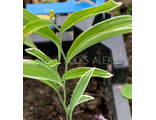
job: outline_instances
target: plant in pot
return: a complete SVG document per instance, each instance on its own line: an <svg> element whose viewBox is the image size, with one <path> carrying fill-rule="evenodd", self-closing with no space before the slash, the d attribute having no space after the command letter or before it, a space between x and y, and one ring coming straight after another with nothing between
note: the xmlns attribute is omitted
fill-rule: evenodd
<svg viewBox="0 0 156 120"><path fill-rule="evenodd" d="M72 114L75 106L83 102L94 99L92 96L86 95L83 94L88 84L91 77L97 77L108 78L113 75L104 70L98 68L84 67L75 68L68 71L68 65L71 59L79 53L89 47L99 42L114 36L126 33L132 32L132 16L128 15L125 15L114 17L96 24L78 36L73 43L68 51L66 56L62 48L62 34L68 29L77 23L82 21L92 16L102 13L108 12L121 5L121 2L115 2L112 0L98 6L78 11L70 15L64 22L60 29L54 24L52 19L55 14L54 10L46 9L50 11L50 21L38 18L37 16L23 8L23 39L25 44L26 40L31 41L28 36L33 33L38 34L47 38L53 42L57 46L58 50L58 59L51 59L45 54L40 50L35 47L37 46L30 45L34 48L31 48L26 49L26 52L38 58L37 60L31 60L23 59L23 77L30 78L34 78L50 86L57 92L63 107L66 113L66 120L72 120ZM80 78L80 79L73 91L70 101L69 105L66 104L66 89L65 85L67 80L73 79L76 78ZM58 66L61 64L61 54L65 61L65 71L63 76L61 77L57 71ZM49 28L49 24L53 26L60 32L60 38ZM59 89L61 86L63 89L64 96L62 99Z"/></svg>

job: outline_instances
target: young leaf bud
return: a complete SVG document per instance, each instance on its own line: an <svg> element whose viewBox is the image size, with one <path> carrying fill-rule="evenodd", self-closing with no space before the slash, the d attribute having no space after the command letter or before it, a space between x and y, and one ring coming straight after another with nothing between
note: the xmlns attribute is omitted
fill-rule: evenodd
<svg viewBox="0 0 156 120"><path fill-rule="evenodd" d="M54 18L55 13L52 9L47 9L44 11L48 11L46 10L50 11L50 19L52 22L53 16Z"/></svg>

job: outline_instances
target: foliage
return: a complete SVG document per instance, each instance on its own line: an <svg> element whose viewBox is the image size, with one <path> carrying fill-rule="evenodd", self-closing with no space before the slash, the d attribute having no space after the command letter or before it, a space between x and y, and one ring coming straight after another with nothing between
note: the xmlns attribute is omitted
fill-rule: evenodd
<svg viewBox="0 0 156 120"><path fill-rule="evenodd" d="M38 58L38 60L23 60L23 76L29 78L34 78L50 86L57 92L59 96L66 113L66 119L72 120L72 113L76 105L86 101L94 99L92 96L85 95L83 94L88 84L91 77L97 77L108 78L113 75L104 70L97 68L84 67L80 68L76 68L68 71L68 64L72 58L83 50L99 42L107 39L114 36L126 33L132 32L132 16L127 15L115 17L101 22L93 26L78 36L71 46L68 52L66 57L62 48L62 33L77 23L82 21L92 16L102 13L108 12L121 5L121 3L113 2L115 1L111 0L99 6L90 8L75 12L66 19L62 25L60 29L53 23L52 18L51 21L41 19L32 13L23 8L23 30L24 44L27 37L29 40L28 36L33 33L38 34L51 40L57 46L58 50L58 59L52 60L48 56L38 49L33 45L29 46L33 48L26 49L26 52ZM75 88L71 97L70 104L66 106L66 91L65 84L67 79L72 79L75 78L80 78L80 79ZM65 61L65 74L61 77L57 71L57 66L62 63L59 62L62 54ZM60 38L56 35L54 33L49 27L49 25L53 25L57 29L60 31ZM64 98L61 97L59 90L62 86L64 94ZM54 15L54 11L47 9L53 14L49 14L51 19Z"/></svg>
<svg viewBox="0 0 156 120"><path fill-rule="evenodd" d="M132 84L126 83L123 88L121 92L124 97L128 99L132 99ZM132 78L131 79L132 81Z"/></svg>

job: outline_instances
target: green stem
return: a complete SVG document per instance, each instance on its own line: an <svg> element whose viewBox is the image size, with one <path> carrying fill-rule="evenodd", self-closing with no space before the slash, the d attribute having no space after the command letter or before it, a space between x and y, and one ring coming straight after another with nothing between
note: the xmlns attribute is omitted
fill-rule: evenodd
<svg viewBox="0 0 156 120"><path fill-rule="evenodd" d="M66 113L66 120L68 120L68 113Z"/></svg>
<svg viewBox="0 0 156 120"><path fill-rule="evenodd" d="M69 120L72 120L72 112L69 116Z"/></svg>
<svg viewBox="0 0 156 120"><path fill-rule="evenodd" d="M61 47L59 45L58 50L58 59L60 63L61 57Z"/></svg>
<svg viewBox="0 0 156 120"><path fill-rule="evenodd" d="M64 85L63 89L64 93L64 103L66 106L66 92L65 85L67 73L68 66L68 62L65 62L65 77L63 85ZM66 120L68 120L68 113L66 111Z"/></svg>
<svg viewBox="0 0 156 120"><path fill-rule="evenodd" d="M61 96L59 92L58 93L59 96L62 104L66 112L66 120L68 120L68 111L66 105L66 92L65 85L67 73L68 65L68 61L67 63L66 58L64 52L62 48L62 32L60 32L60 46L58 48L58 58L60 63L61 54L61 52L65 61L65 79L63 84L64 86L63 85L64 99L64 103ZM59 31L61 30L53 23L53 26Z"/></svg>
<svg viewBox="0 0 156 120"><path fill-rule="evenodd" d="M66 58L63 50L61 46L61 51L64 59L66 63Z"/></svg>
<svg viewBox="0 0 156 120"><path fill-rule="evenodd" d="M59 31L61 30L52 22L52 25Z"/></svg>
<svg viewBox="0 0 156 120"><path fill-rule="evenodd" d="M62 32L60 32L60 48L59 49L61 52L65 61L65 75L66 75L67 72L67 68L68 68L68 62L66 62L66 58L63 49L62 49ZM64 102L62 103L63 105L66 106L66 89L65 89L65 81L64 81L64 83L63 83L64 87L63 87L63 93L64 93ZM66 120L68 120L68 117L69 115L68 115L67 107L66 107ZM66 80L66 76L65 76L65 80ZM62 99L62 98L61 99ZM62 100L63 101L63 100Z"/></svg>
<svg viewBox="0 0 156 120"><path fill-rule="evenodd" d="M64 85L63 89L64 93L64 104L66 104L66 92L65 85L67 73L68 66L68 62L66 62L65 65L65 77L63 85Z"/></svg>
<svg viewBox="0 0 156 120"><path fill-rule="evenodd" d="M60 52L60 56L61 58L61 54L63 50L62 49L62 32L60 32L60 44L59 48ZM65 55L63 55L63 56L65 60Z"/></svg>
<svg viewBox="0 0 156 120"><path fill-rule="evenodd" d="M60 43L62 49L62 34L64 33L60 32Z"/></svg>
<svg viewBox="0 0 156 120"><path fill-rule="evenodd" d="M66 106L66 91L65 86L67 73L68 65L68 61L67 63L66 58L63 50L61 46L61 51L65 61L65 76L63 85L64 85L63 89L64 93L64 103ZM66 119L68 120L68 113L66 111ZM60 33L60 38L63 38L62 37L62 33ZM61 39L61 40L62 40L63 39Z"/></svg>
<svg viewBox="0 0 156 120"><path fill-rule="evenodd" d="M57 94L58 92L59 97L64 108L66 112L67 113L68 113L66 105L65 105L59 92L58 90Z"/></svg>
<svg viewBox="0 0 156 120"><path fill-rule="evenodd" d="M66 90L64 85L63 89L64 93L64 103L66 106Z"/></svg>
<svg viewBox="0 0 156 120"><path fill-rule="evenodd" d="M65 72L64 83L63 82L64 86L66 81L67 75L68 63L66 60L65 65Z"/></svg>

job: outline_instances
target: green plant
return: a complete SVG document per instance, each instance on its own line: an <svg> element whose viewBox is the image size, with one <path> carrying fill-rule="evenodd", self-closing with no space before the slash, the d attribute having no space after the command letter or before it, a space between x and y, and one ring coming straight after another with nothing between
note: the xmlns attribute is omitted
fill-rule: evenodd
<svg viewBox="0 0 156 120"><path fill-rule="evenodd" d="M126 83L123 88L121 92L124 97L128 99L132 99L132 84L128 83ZM132 80L132 76L130 79Z"/></svg>
<svg viewBox="0 0 156 120"><path fill-rule="evenodd" d="M23 44L29 47L36 48L38 48L36 46L28 36L26 37L24 37L23 40Z"/></svg>
<svg viewBox="0 0 156 120"><path fill-rule="evenodd" d="M50 58L37 48L30 48L26 49L26 52L38 58L40 60L29 60L23 59L23 76L29 78L34 78L50 86L57 92L59 96L66 113L66 119L72 120L72 113L75 106L83 102L94 99L92 96L87 95L83 95L84 92L91 77L97 77L108 78L113 75L104 70L98 68L82 67L73 69L68 71L68 64L73 57L85 49L99 42L114 36L122 34L132 32L132 16L127 15L115 17L101 22L93 26L77 37L71 46L68 52L66 57L62 48L62 33L75 24L92 16L102 13L108 12L121 5L121 3L110 0L104 4L94 7L75 12L66 19L60 29L53 23L52 18L55 14L53 10L49 10L50 12L50 19L51 21L38 18L38 17L25 9L23 9L23 36L24 38L33 33L35 33L45 37L52 41L57 46L58 50L58 59L51 60ZM70 100L70 103L67 107L66 102L66 87L65 89L66 80L73 79L75 78L80 78L80 79L74 90ZM58 65L61 64L60 59L62 54L65 61L65 72L62 77L58 74L57 69ZM49 25L53 25L57 29L60 31L60 38L56 36L53 32L49 27ZM64 98L61 97L59 90L62 86L64 94Z"/></svg>

